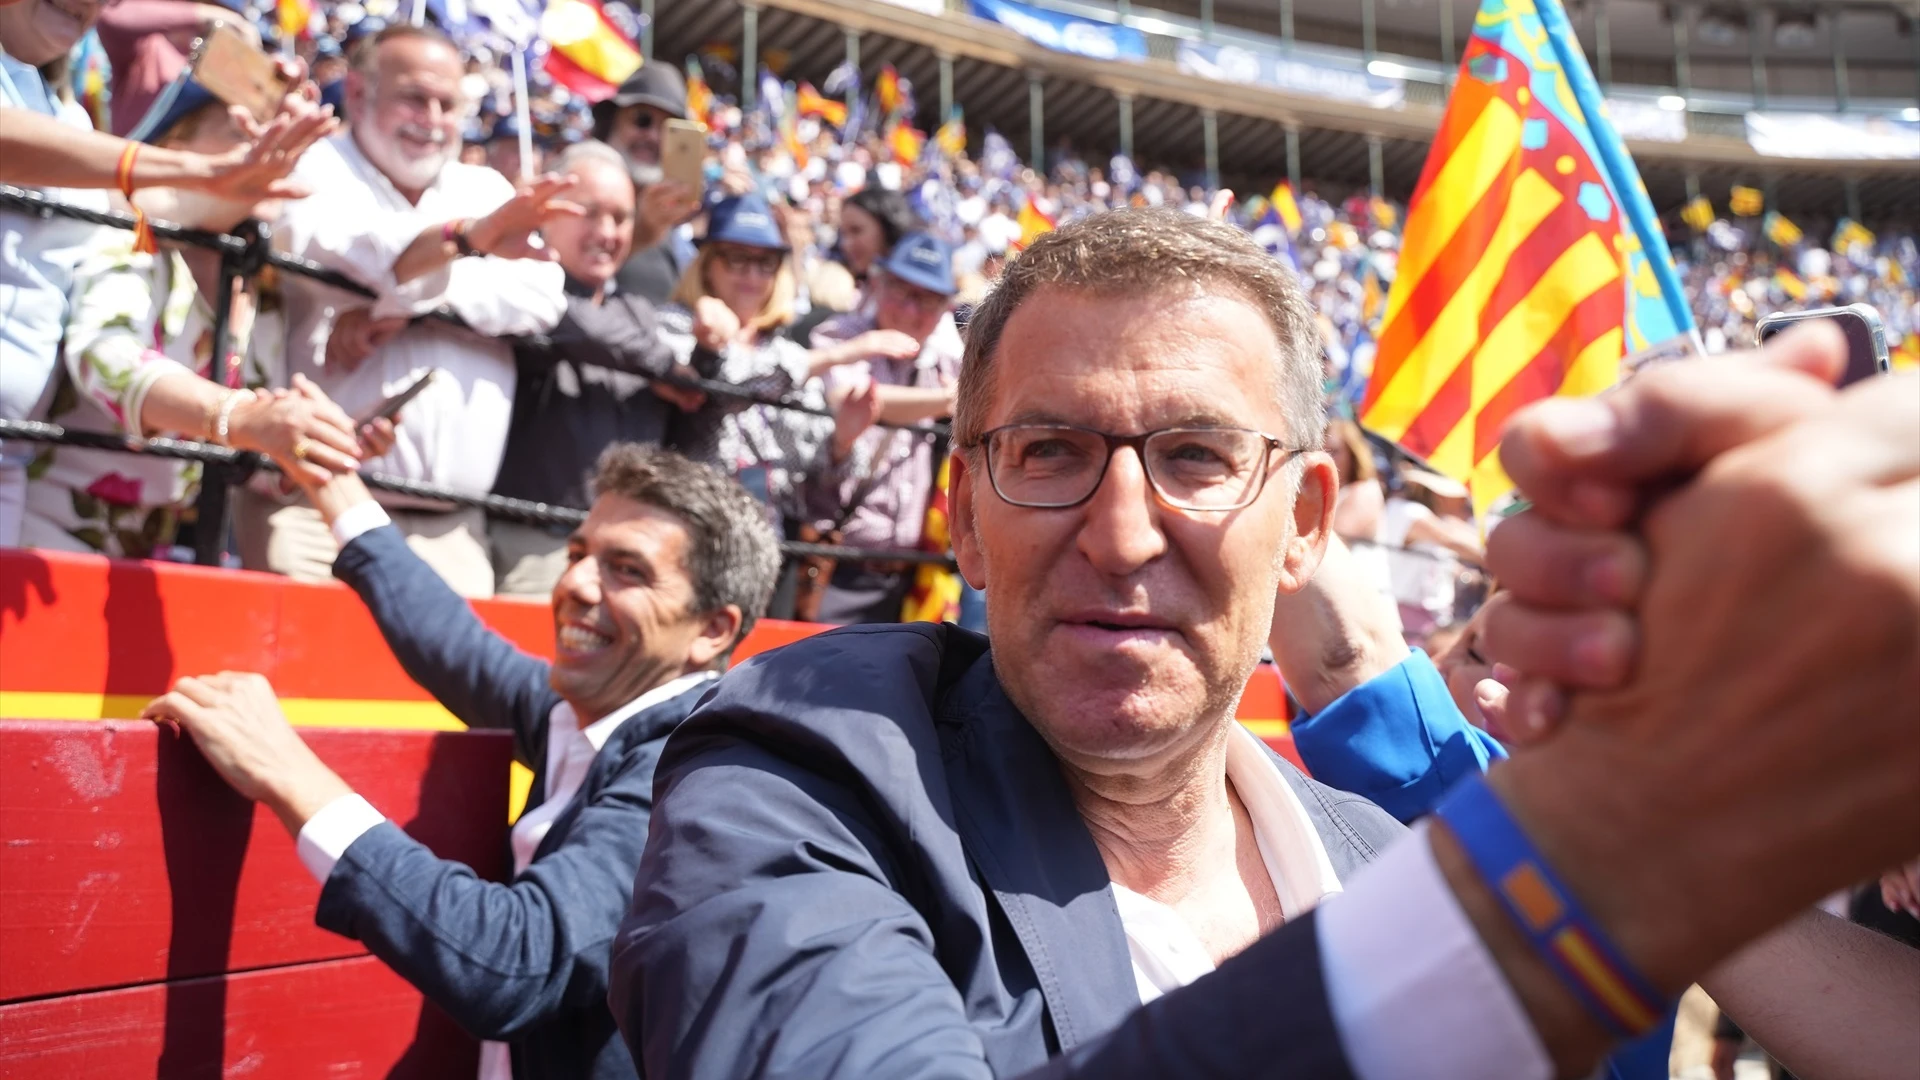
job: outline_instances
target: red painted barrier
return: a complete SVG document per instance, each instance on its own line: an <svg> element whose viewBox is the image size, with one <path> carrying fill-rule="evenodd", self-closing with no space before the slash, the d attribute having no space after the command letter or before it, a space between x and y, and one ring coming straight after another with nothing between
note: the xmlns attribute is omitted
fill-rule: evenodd
<svg viewBox="0 0 1920 1080"><path fill-rule="evenodd" d="M145 722L63 723L0 721L0 1003L0 1074L8 1077L187 1076L199 1068L273 1063L261 1076L383 1075L408 1056L437 1063L407 1075L435 1076L448 1054L471 1056L471 1042L357 943L313 926L319 886L298 861L293 842L276 818L228 789L188 741ZM320 730L304 733L318 755L375 805L437 853L498 881L505 872L508 734L492 732ZM416 1028L432 1045L416 1044Z"/></svg>
<svg viewBox="0 0 1920 1080"><path fill-rule="evenodd" d="M15 1080L127 1080L131 1078L254 1077L277 1080L472 1080L478 1069L478 1044L376 957L361 957L0 1005L0 1075Z"/></svg>
<svg viewBox="0 0 1920 1080"><path fill-rule="evenodd" d="M363 946L312 925L320 887L297 860L293 842L276 818L231 791L186 738L142 722L60 723L0 721L0 958L0 1002L365 954ZM317 729L303 733L314 751L369 801L438 854L465 863L493 881L504 877L507 772L512 738L501 732L368 731Z"/></svg>

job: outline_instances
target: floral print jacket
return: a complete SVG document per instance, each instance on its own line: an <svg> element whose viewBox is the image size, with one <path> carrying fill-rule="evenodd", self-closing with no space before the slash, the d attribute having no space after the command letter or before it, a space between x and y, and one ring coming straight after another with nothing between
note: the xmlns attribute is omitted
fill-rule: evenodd
<svg viewBox="0 0 1920 1080"><path fill-rule="evenodd" d="M165 375L187 371L205 377L212 371L213 313L181 256L168 249L149 256L132 251L131 234L119 233L78 267L49 421L76 430L143 436L139 419L147 392ZM202 476L199 463L66 446L44 445L29 466L28 509L90 549L114 556L145 558L173 543L181 511L191 506ZM199 438L202 432L181 432L182 437Z"/></svg>

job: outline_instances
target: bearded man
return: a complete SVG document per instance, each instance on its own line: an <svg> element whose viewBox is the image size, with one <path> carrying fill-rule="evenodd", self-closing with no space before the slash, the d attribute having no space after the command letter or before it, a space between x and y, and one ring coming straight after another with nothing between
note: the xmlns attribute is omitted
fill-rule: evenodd
<svg viewBox="0 0 1920 1080"><path fill-rule="evenodd" d="M439 374L399 415L397 445L370 468L478 495L491 490L502 459L515 392L515 367L509 337L551 331L565 311L564 274L548 249L507 240L503 208L515 200L515 185L492 169L458 162L462 127L471 109L460 88L464 70L459 50L436 29L396 24L361 41L354 49L346 89L351 127L308 153L295 173L315 195L291 205L275 229L277 243L293 253L346 273L378 294L372 302L311 281L286 276L287 374L304 373L353 416L363 416L434 368ZM383 496L392 519L414 550L463 596L490 596L494 578L482 513ZM304 504L279 505L252 491L237 502L235 522L244 562L309 580L327 577L338 548L318 513ZM438 309L455 315L464 326L420 316ZM549 195L551 185L529 185Z"/></svg>

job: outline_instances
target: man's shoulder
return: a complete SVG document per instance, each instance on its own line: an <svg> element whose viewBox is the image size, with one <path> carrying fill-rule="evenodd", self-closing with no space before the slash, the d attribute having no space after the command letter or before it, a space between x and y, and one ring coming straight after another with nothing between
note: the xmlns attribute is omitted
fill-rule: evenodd
<svg viewBox="0 0 1920 1080"><path fill-rule="evenodd" d="M839 761L865 773L904 749L934 751L936 704L940 690L984 652L984 640L953 627L924 623L863 625L826 631L748 659L722 677L669 743L669 764L715 749L750 745L788 760Z"/></svg>

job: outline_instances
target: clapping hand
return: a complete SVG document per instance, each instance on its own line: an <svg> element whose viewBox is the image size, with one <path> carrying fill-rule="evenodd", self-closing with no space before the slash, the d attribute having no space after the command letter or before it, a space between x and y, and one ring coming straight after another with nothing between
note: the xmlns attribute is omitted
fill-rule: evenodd
<svg viewBox="0 0 1920 1080"><path fill-rule="evenodd" d="M741 337L743 329L741 321L734 311L724 302L712 296L705 296L696 301L693 311L693 333L698 344L702 347L716 353L721 352Z"/></svg>
<svg viewBox="0 0 1920 1080"><path fill-rule="evenodd" d="M514 196L492 212L473 221L467 231L468 240L478 253L504 258L554 261L558 256L550 247L535 241L541 225L559 217L580 217L586 212L580 205L560 198L577 186L577 179L550 173L518 185Z"/></svg>
<svg viewBox="0 0 1920 1080"><path fill-rule="evenodd" d="M852 451L855 440L878 420L881 408L878 382L869 380L859 389L848 393L835 408L835 428L830 449L834 462L844 461Z"/></svg>

